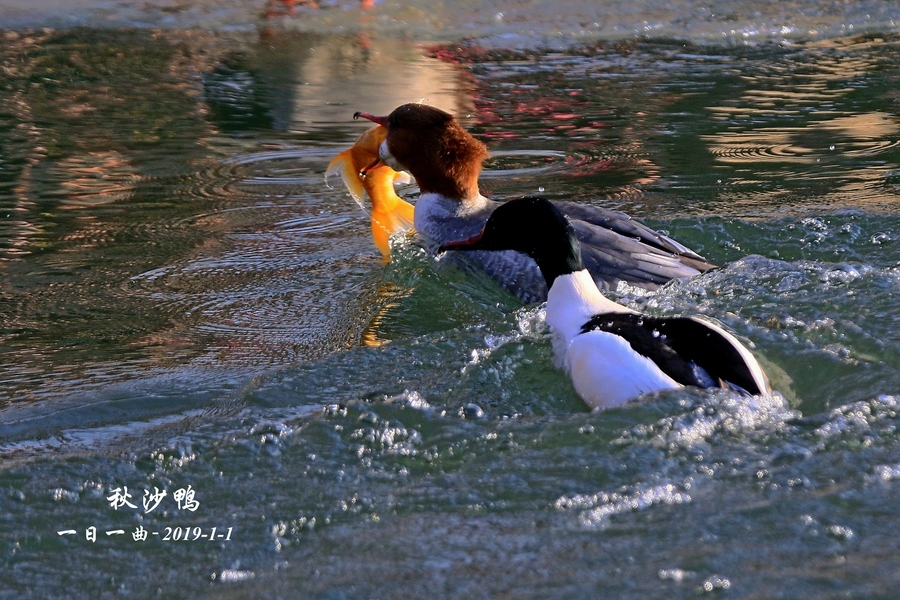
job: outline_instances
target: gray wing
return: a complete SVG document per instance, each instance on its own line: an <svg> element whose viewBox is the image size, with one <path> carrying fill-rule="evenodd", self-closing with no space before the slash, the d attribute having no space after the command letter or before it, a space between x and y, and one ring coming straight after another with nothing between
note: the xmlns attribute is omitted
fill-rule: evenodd
<svg viewBox="0 0 900 600"><path fill-rule="evenodd" d="M624 236L637 239L647 245L669 253L700 261L706 264L711 268L715 266L708 262L702 257L684 245L670 238L635 220L625 213L602 208L583 203L564 201L555 203L570 220L578 220L607 229Z"/></svg>
<svg viewBox="0 0 900 600"><path fill-rule="evenodd" d="M572 202L557 203L572 224L582 245L582 257L586 268L591 272L601 289L615 286L618 279L639 287L652 290L672 279L690 277L716 267L682 244L632 219L624 213Z"/></svg>

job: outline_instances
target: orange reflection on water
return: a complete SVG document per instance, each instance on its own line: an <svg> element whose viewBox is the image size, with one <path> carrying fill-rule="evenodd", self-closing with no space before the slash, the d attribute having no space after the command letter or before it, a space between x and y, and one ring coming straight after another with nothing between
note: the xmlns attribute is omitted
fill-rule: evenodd
<svg viewBox="0 0 900 600"><path fill-rule="evenodd" d="M376 293L378 309L361 334L361 345L371 347L381 346L391 341L385 335L382 330L384 324L390 312L399 306L401 301L412 294L413 288L401 286L389 281L379 283Z"/></svg>
<svg viewBox="0 0 900 600"><path fill-rule="evenodd" d="M89 152L64 157L54 164L53 169L61 180L60 184L65 195L61 208L71 209L126 200L133 194L140 177L126 158L114 150Z"/></svg>

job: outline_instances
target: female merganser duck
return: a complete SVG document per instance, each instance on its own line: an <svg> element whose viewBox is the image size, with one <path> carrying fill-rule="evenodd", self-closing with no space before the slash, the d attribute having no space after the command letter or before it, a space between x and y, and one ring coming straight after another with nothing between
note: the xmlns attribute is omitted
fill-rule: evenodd
<svg viewBox="0 0 900 600"><path fill-rule="evenodd" d="M703 388L717 387L754 395L772 392L768 380L756 359L735 337L717 325L691 317L653 317L639 313L604 297L584 266L577 232L552 202L538 198L524 198L503 203L491 214L482 232L466 240L442 244L439 250L511 250L526 253L534 259L549 288L545 318L554 335L554 347L563 367L570 375L578 393L591 408L606 408L620 405L642 394L691 385Z"/></svg>
<svg viewBox="0 0 900 600"><path fill-rule="evenodd" d="M471 236L480 230L500 203L486 199L479 193L478 178L483 162L488 156L487 148L462 128L451 114L430 106L412 103L400 106L387 116L376 116L358 111L353 118L364 118L387 127L387 137L379 149L379 159L395 169L409 171L416 180L421 191L414 213L414 228L437 247L442 243ZM619 281L652 290L672 279L692 276L713 268L712 264L684 246L621 213L575 202L556 202L571 221L582 246L582 260L598 285L603 289L616 286ZM544 301L548 290L534 262L517 253L473 253L473 261L526 302Z"/></svg>

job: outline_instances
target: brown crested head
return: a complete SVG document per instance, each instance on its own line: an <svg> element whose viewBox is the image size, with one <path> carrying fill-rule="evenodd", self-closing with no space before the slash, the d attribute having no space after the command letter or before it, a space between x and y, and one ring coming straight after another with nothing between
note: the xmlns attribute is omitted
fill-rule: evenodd
<svg viewBox="0 0 900 600"><path fill-rule="evenodd" d="M395 160L412 174L423 193L438 193L450 198L465 200L478 196L478 178L482 163L488 156L487 147L463 129L451 114L432 106L413 103L400 106L390 113L385 120L388 128L387 143L388 150Z"/></svg>

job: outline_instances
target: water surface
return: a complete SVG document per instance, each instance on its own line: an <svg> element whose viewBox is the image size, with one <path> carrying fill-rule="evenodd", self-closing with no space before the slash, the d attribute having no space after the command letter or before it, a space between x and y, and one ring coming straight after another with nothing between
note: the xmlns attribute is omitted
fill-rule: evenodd
<svg viewBox="0 0 900 600"><path fill-rule="evenodd" d="M712 42L704 24L688 39L669 33L637 38L615 34L548 46L522 26L506 47L500 30L460 44L373 28L349 35L312 34L290 16L272 26L217 33L178 26L7 30L0 55L0 503L1 597L466 597L696 597L712 591L730 597L891 598L900 584L895 566L900 445L897 430L900 352L896 298L900 283L900 146L898 42L879 2L869 33ZM357 109L377 113L422 98L455 113L492 151L481 187L496 199L537 193L625 210L698 250L723 268L647 295L624 287L614 294L622 303L658 314L704 314L729 326L762 356L780 394L754 399L688 390L654 396L616 410L589 414L554 364L541 307L523 306L488 279L427 255L413 239L399 238L388 266L372 245L366 215L324 170L366 127L350 118ZM318 19L388 15L331 6ZM143 506L144 490L168 492L155 509ZM777 11L745 19L735 3L735 21L776 21ZM134 507L111 500L127 486ZM198 505L174 499L189 486Z"/></svg>

